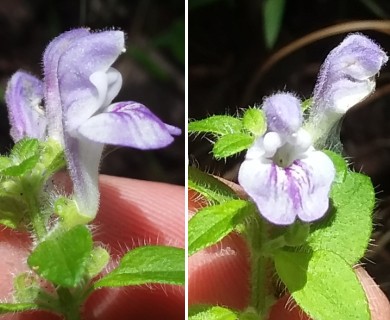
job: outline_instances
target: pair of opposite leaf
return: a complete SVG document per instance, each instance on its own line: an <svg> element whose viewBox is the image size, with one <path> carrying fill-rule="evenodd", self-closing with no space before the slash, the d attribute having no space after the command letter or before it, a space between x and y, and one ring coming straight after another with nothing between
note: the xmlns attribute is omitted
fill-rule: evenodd
<svg viewBox="0 0 390 320"><path fill-rule="evenodd" d="M180 134L180 129L164 123L142 104L131 101L112 103L122 86L122 75L111 66L121 53L125 52L124 33L119 31L92 32L84 27L63 33L52 41L45 50L43 57L43 81L23 71L16 72L9 81L6 93L6 99L11 127L11 135L15 142L25 137L36 138L41 140L55 139L63 146L71 179L74 187L74 196L80 213L91 220L96 214L99 206L98 169L104 145L109 144L132 147L145 150L165 147L173 141L173 136Z"/></svg>
<svg viewBox="0 0 390 320"><path fill-rule="evenodd" d="M330 189L335 176L335 168L329 157L324 153L314 148L322 148L331 128L348 110L371 94L375 87L375 76L388 59L386 54L375 42L360 34L351 34L330 52L322 66L313 93L313 102L308 119L304 119L300 100L293 94L284 91L265 98L262 105L267 121L267 132L256 139L254 144L249 148L245 159L240 168L238 180L240 184L256 204L261 215L274 224L283 225L290 225L298 218L307 223L321 218L328 211Z"/></svg>

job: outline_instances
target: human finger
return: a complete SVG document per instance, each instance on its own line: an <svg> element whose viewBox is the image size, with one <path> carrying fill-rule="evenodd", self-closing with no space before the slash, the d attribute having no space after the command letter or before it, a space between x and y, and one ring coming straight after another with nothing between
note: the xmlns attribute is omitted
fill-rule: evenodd
<svg viewBox="0 0 390 320"><path fill-rule="evenodd" d="M140 245L151 244L171 245L180 247L184 247L184 190L180 187L157 183L103 176L101 180L101 208L98 217L94 222L94 239L104 244L117 258L129 249ZM176 286L153 286L152 288L144 287L116 289L102 289L93 294L88 300L84 309L84 319L105 319L113 315L122 316L133 316L138 319L157 319L165 314L170 319L182 319L184 315L184 289ZM0 296L8 296L12 290L12 283L13 275L27 270L27 266L20 262L25 260L31 245L30 239L24 236L20 238L15 234L6 230L2 233L3 237L0 243L0 252L5 251L3 256L11 256L7 263L0 265L0 273L9 276L1 282ZM40 312L28 312L12 315L12 319L28 320L43 319L60 319L54 315ZM7 319L8 315L4 315L2 319Z"/></svg>
<svg viewBox="0 0 390 320"><path fill-rule="evenodd" d="M166 184L106 176L101 176L101 204L99 214L95 222L96 228L94 239L108 245L112 255L122 255L126 250L145 245L167 245L179 247L184 247L184 225L185 221L184 188ZM132 287L116 289L106 289L98 291L91 296L85 307L85 319L106 319L110 317L118 318L153 319L184 319L184 289L176 286L168 286L154 285L150 286Z"/></svg>

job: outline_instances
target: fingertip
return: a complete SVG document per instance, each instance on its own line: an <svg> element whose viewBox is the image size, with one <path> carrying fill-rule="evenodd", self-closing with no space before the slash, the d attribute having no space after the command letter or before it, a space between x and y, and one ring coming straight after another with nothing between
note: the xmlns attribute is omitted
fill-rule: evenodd
<svg viewBox="0 0 390 320"><path fill-rule="evenodd" d="M105 288L94 292L85 304L85 308L83 314L85 320L125 319L150 320L166 319L175 320L181 320L185 318L184 301L184 292L183 288L177 286L157 285L152 285L148 286L137 286L118 288Z"/></svg>
<svg viewBox="0 0 390 320"><path fill-rule="evenodd" d="M189 217L190 217L195 214L195 212L202 208L207 206L208 205L207 200L191 189L188 189L188 209Z"/></svg>
<svg viewBox="0 0 390 320"><path fill-rule="evenodd" d="M368 299L372 320L385 320L389 318L390 312L390 304L386 296L375 282L368 274L365 269L361 267L357 267L354 271L362 284Z"/></svg>
<svg viewBox="0 0 390 320"><path fill-rule="evenodd" d="M25 234L5 228L0 231L0 257L7 257L0 259L0 299L3 301L10 301L12 298L14 275L18 274L29 270L26 261L30 244L30 239Z"/></svg>
<svg viewBox="0 0 390 320"><path fill-rule="evenodd" d="M276 302L272 307L269 316L269 320L311 320L298 306L295 302L289 295L285 295Z"/></svg>
<svg viewBox="0 0 390 320"><path fill-rule="evenodd" d="M118 251L143 245L161 244L180 247L184 247L184 240L185 236L184 231L185 215L184 188L179 186L108 176L100 176L101 190L101 203L99 212L94 224L97 226L95 234L95 239L109 244L111 248Z"/></svg>
<svg viewBox="0 0 390 320"><path fill-rule="evenodd" d="M231 234L219 243L197 253L189 258L188 293L189 305L198 304L206 304L221 305L236 309L243 309L247 306L249 297L249 278L248 251L242 238L235 234Z"/></svg>
<svg viewBox="0 0 390 320"><path fill-rule="evenodd" d="M245 242L242 237L232 232L220 242L197 253L190 257L188 261L188 305L203 304L220 305L240 310L245 309L248 304L249 296L249 254ZM189 216L193 215L200 209L208 205L207 200L196 192L190 189L188 191L188 204Z"/></svg>

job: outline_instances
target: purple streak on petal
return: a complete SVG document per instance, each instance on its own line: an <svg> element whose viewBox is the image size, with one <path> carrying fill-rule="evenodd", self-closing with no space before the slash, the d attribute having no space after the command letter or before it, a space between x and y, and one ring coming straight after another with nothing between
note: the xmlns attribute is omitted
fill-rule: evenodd
<svg viewBox="0 0 390 320"><path fill-rule="evenodd" d="M300 210L298 209L302 207L302 199L300 193L299 186L295 183L290 183L288 186L287 193L291 199L293 208L293 210ZM291 180L294 179L292 172L292 168L288 166L285 170L286 176L289 181L293 181Z"/></svg>
<svg viewBox="0 0 390 320"><path fill-rule="evenodd" d="M272 163L264 163L259 159L253 159L251 160L245 160L242 164L239 170L238 180L240 184L246 192L253 200L257 206L261 215L269 221L275 224L282 225L288 225L293 223L296 218L296 214L293 210L291 200L286 191L286 179L284 169Z"/></svg>
<svg viewBox="0 0 390 320"><path fill-rule="evenodd" d="M124 50L124 34L120 31L106 31L100 32L92 33L73 42L66 52L62 55L59 61L58 72L61 100L63 104L64 119L68 130L74 130L83 123L102 107L106 100L101 98L100 91L104 91L108 94L111 79L110 75L112 70L116 76L118 72L110 67ZM91 82L91 76L98 72L100 76L95 77L95 84ZM109 94L112 100L114 94ZM99 86L95 86L96 82L99 82ZM116 91L117 86L114 86Z"/></svg>
<svg viewBox="0 0 390 320"><path fill-rule="evenodd" d="M299 160L296 165L299 166L306 175L308 183L307 190L307 194L305 198L302 202L302 210L298 212L299 219L306 222L309 222L317 220L324 216L329 207L329 194L331 186L335 176L335 171L333 163L325 154L319 151L314 151L311 156L304 159Z"/></svg>
<svg viewBox="0 0 390 320"><path fill-rule="evenodd" d="M80 213L89 217L92 219L96 216L99 206L98 172L100 160L104 145L102 144L91 141L83 137L73 138L75 137L65 136L65 144L67 147L65 150L68 166L70 176L73 183L74 197L78 205Z"/></svg>
<svg viewBox="0 0 390 320"><path fill-rule="evenodd" d="M302 220L308 222L316 220L322 217L327 211L329 204L329 194L331 185L335 175L335 170L332 162L324 153L317 151L311 151L305 159L295 161L290 167L284 168L278 166L273 163L266 163L261 158L248 160L244 161L239 170L239 183L254 201L259 209L261 215L271 222L278 225L287 225L293 223L297 217Z"/></svg>
<svg viewBox="0 0 390 320"><path fill-rule="evenodd" d="M41 106L43 98L43 85L41 81L35 77L23 71L17 71L11 78L8 83L5 98L8 109L9 118L11 127L11 136L15 142L25 137L36 138L42 140L45 138L46 127L47 121L43 110Z"/></svg>
<svg viewBox="0 0 390 320"><path fill-rule="evenodd" d="M148 109L143 105L139 103L129 101L116 103L110 106L106 112L98 114L92 117L80 126L78 130L79 134L89 139L100 143L118 145L131 147L139 149L153 149L165 147L173 141L172 135L180 134L180 129L170 126L165 124Z"/></svg>
<svg viewBox="0 0 390 320"><path fill-rule="evenodd" d="M266 115L268 131L276 132L285 135L290 135L295 132L301 127L303 120L303 116L300 104L300 100L293 95L289 93L278 93L266 98L263 103L263 109Z"/></svg>
<svg viewBox="0 0 390 320"><path fill-rule="evenodd" d="M46 111L48 120L48 135L62 142L63 140L62 133L63 129L62 120L62 106L59 89L59 78L58 71L59 61L61 57L68 49L74 41L77 41L81 38L89 35L89 29L81 28L66 32L52 40L45 50L43 58L44 72L44 84Z"/></svg>

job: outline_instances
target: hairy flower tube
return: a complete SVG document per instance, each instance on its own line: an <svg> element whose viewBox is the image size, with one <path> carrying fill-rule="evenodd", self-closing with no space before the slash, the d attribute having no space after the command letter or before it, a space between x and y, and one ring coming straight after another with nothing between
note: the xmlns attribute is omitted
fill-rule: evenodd
<svg viewBox="0 0 390 320"><path fill-rule="evenodd" d="M326 154L313 148L311 138L308 132L302 128L303 122L303 116L301 108L301 102L293 95L289 93L279 93L264 99L263 107L267 120L268 131L264 136L258 137L253 146L248 149L245 160L240 167L238 179L240 184L256 204L261 215L272 223L279 225L288 225L293 223L297 218L307 223L321 218L329 208L329 196L330 188L335 176L335 170L332 162Z"/></svg>
<svg viewBox="0 0 390 320"><path fill-rule="evenodd" d="M375 75L378 74L383 65L387 62L388 58L386 54L375 42L363 35L359 34L350 34L335 48L329 54L322 65L313 94L313 104L308 122L305 127L311 134L315 145L323 147L323 141L327 136L330 130L335 124L349 109L369 96L375 90Z"/></svg>
<svg viewBox="0 0 390 320"><path fill-rule="evenodd" d="M43 82L23 72L17 72L8 84L7 101L14 140L19 140L23 135L41 138L53 138L60 142L64 147L68 168L74 189L74 196L80 213L89 219L93 219L97 212L99 204L98 177L98 169L104 144L127 146L142 149L154 149L164 147L173 141L173 136L181 134L180 129L164 123L146 107L136 102L128 101L111 104L122 86L122 75L111 66L121 53L125 52L123 31L113 31L92 32L84 27L63 33L52 41L46 49L43 57L44 77ZM45 118L39 128L31 129L23 123L29 124L37 118L41 119L43 112L38 102L44 97Z"/></svg>

